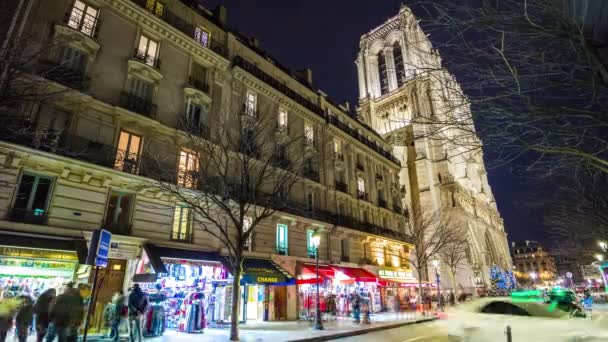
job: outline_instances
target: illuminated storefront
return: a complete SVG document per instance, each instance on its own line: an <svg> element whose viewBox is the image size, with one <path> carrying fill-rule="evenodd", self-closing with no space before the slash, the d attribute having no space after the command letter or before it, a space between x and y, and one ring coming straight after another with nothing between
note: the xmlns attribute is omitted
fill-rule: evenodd
<svg viewBox="0 0 608 342"><path fill-rule="evenodd" d="M403 268L380 267L378 270L378 275L380 279L380 292L383 311L393 312L404 311L412 309L412 301L415 300L418 282L414 277L411 270Z"/></svg>

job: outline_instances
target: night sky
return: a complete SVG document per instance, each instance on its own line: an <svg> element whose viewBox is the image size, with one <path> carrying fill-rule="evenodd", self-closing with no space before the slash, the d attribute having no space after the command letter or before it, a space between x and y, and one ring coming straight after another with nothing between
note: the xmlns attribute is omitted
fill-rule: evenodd
<svg viewBox="0 0 608 342"><path fill-rule="evenodd" d="M228 26L250 37L257 36L261 47L282 64L294 70L308 67L313 70L313 81L316 87L322 90L337 102L348 100L352 106L357 103L358 87L355 64L354 63L361 35L378 26L397 13L401 4L409 1L397 0L368 1L360 0L353 1L341 0L322 1L284 0L243 1L233 0L202 0L203 5L212 10L217 4L223 4L227 9ZM511 241L532 240L548 241L542 232L542 219L540 210L527 208L526 204L533 191L529 179L514 176L507 167L489 170L489 180Z"/></svg>

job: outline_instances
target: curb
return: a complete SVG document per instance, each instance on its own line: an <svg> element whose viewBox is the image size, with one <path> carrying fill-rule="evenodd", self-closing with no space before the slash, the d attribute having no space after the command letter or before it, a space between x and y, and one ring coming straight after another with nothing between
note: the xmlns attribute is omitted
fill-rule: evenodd
<svg viewBox="0 0 608 342"><path fill-rule="evenodd" d="M437 317L432 317L430 318L425 318L412 321L408 321L396 323L390 323L383 325L367 328L350 331L327 335L306 338L300 339L289 340L286 342L308 342L327 341L335 339L361 335L373 332L397 328L410 325L429 322L434 321L440 319Z"/></svg>

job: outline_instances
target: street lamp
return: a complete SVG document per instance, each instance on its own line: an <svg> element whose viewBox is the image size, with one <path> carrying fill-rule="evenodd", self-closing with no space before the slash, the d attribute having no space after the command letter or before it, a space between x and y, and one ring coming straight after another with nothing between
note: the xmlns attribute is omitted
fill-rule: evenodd
<svg viewBox="0 0 608 342"><path fill-rule="evenodd" d="M321 237L317 230L311 235L311 245L315 248L316 270L316 313L314 329L319 330L323 330L324 328L322 324L322 319L320 309L320 301L319 284L320 280L319 275L319 254L318 252L320 244L320 239Z"/></svg>
<svg viewBox="0 0 608 342"><path fill-rule="evenodd" d="M440 278L439 274L438 269L440 263L439 259L434 259L432 262L433 267L434 265L435 271L436 280L438 295L438 307L441 311L442 309L442 300L440 286Z"/></svg>
<svg viewBox="0 0 608 342"><path fill-rule="evenodd" d="M601 254L596 254L595 257L599 262L600 260L600 262L604 260L604 256Z"/></svg>
<svg viewBox="0 0 608 342"><path fill-rule="evenodd" d="M608 246L606 242L602 241L601 241L599 242L598 243L599 247L604 251L606 251L608 248Z"/></svg>
<svg viewBox="0 0 608 342"><path fill-rule="evenodd" d="M529 275L532 280L532 284L535 285L535 280L537 276L538 275L534 272L530 272Z"/></svg>

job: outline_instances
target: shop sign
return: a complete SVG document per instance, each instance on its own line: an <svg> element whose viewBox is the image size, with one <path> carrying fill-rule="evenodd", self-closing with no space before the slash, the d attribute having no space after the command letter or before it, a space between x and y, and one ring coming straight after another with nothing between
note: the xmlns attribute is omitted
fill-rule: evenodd
<svg viewBox="0 0 608 342"><path fill-rule="evenodd" d="M75 267L74 263L67 262L35 260L31 259L4 258L0 258L0 266L20 267L29 268L51 269L56 270L62 270L73 271Z"/></svg>
<svg viewBox="0 0 608 342"><path fill-rule="evenodd" d="M51 259L62 260L77 261L79 256L74 252L68 252L51 250L37 249L24 248L16 247L10 247L4 246L0 248L0 255L4 256L13 257L33 258L44 259Z"/></svg>
<svg viewBox="0 0 608 342"><path fill-rule="evenodd" d="M133 247L131 249L123 247L124 246L118 243L114 242L113 242L110 249L109 254L109 258L116 259L121 259L128 260L135 259L136 257L136 252Z"/></svg>
<svg viewBox="0 0 608 342"><path fill-rule="evenodd" d="M413 279L411 271L392 270L388 269L379 269L378 273L381 278L385 278L406 279Z"/></svg>
<svg viewBox="0 0 608 342"><path fill-rule="evenodd" d="M110 249L112 235L109 231L102 229L93 232L90 247L88 253L87 264L96 266L101 267L106 267Z"/></svg>
<svg viewBox="0 0 608 342"><path fill-rule="evenodd" d="M259 283L275 283L279 282L279 279L276 277L269 277L265 276L263 277L257 277L256 282Z"/></svg>

